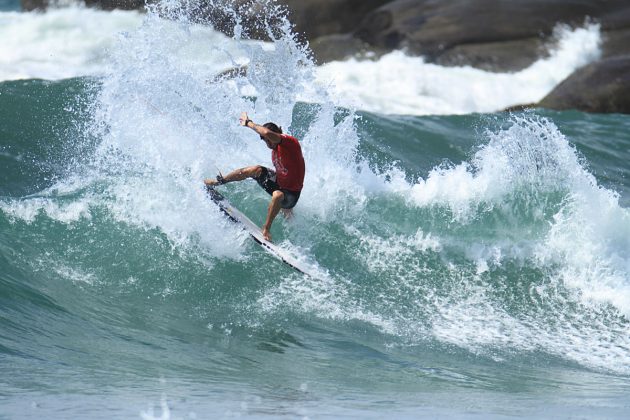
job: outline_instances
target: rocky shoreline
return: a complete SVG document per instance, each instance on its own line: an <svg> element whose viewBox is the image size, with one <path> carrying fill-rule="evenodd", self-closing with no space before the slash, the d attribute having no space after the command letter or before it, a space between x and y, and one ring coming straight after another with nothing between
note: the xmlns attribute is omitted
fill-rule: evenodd
<svg viewBox="0 0 630 420"><path fill-rule="evenodd" d="M438 0L279 0L288 10L296 31L308 41L318 64L358 56L377 57L392 50L403 49L410 55L421 55L431 62L447 66L469 65L489 71L508 72L524 69L546 54L545 46L551 41L554 28L560 23L575 27L591 22L599 23L602 33L602 55L599 60L574 72L539 103L528 105L557 109L576 109L588 112L630 113L630 0L455 0L446 2ZM256 32L257 2L253 0L232 0L228 3L245 16L244 25L249 26L252 36L263 38L265 34ZM137 9L145 7L143 0L85 0L86 5L108 9ZM227 33L233 26L229 16L200 3L197 13L213 21L218 29L225 28ZM22 0L23 9L29 10L46 8L50 0Z"/></svg>

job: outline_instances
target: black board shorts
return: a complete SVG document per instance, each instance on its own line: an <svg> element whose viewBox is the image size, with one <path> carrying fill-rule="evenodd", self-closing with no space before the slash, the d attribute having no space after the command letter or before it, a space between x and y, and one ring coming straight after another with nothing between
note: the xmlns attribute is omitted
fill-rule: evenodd
<svg viewBox="0 0 630 420"><path fill-rule="evenodd" d="M278 190L284 192L284 197L281 203L281 208L286 209L292 209L297 203L300 196L300 192L292 191L280 188L276 180L276 172L266 167L262 167L261 175L255 179L257 182L268 194L272 195L274 191Z"/></svg>

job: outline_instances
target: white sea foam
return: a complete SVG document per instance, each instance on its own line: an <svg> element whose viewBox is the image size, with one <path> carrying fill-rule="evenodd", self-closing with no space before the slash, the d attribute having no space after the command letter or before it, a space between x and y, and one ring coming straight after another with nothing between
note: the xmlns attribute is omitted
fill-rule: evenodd
<svg viewBox="0 0 630 420"><path fill-rule="evenodd" d="M475 223L483 215L479 212L499 210L510 220L509 212L514 211L511 202L518 199L519 190L523 201L516 209L523 206L531 208L528 223L550 221L549 232L537 242L526 242L524 248L514 241L506 241L502 238L494 244L484 244L483 249L471 249L466 252L474 259L488 259L497 263L504 257L515 257L534 259L544 266L559 264L558 278L580 292L585 302L611 303L626 315L630 314L630 213L619 205L617 194L597 185L595 178L581 164L577 153L553 123L545 119L514 116L512 125L505 129L487 133L490 141L478 151L470 163L466 162L453 167L439 167L430 172L428 176L409 188L399 190L413 207L448 207L455 221L464 224ZM556 207L544 208L548 194L559 194L565 199ZM512 223L509 227L513 234L520 228Z"/></svg>
<svg viewBox="0 0 630 420"><path fill-rule="evenodd" d="M359 302L354 301L351 296L352 286L345 282L337 282L327 277L313 278L306 276L294 275L283 279L281 283L276 287L269 289L258 301L259 310L263 312L285 311L289 309L314 313L322 318L340 321L349 321L349 320L366 322L375 326L385 333L396 334L397 330L395 322L365 307Z"/></svg>
<svg viewBox="0 0 630 420"><path fill-rule="evenodd" d="M9 80L35 78L54 80L82 76L103 76L117 67L111 67L112 53L116 53L116 44L120 36L132 36L147 20L147 15L137 11L103 11L76 5L60 8L52 8L45 13L33 12L0 12L0 38L4 44L0 51L0 80ZM176 60L199 73L215 73L247 63L249 59L238 43L233 42L229 49L216 50L213 45L225 45L230 42L229 38L207 26L189 24L185 29L175 22L167 20L152 20L150 28L145 28L146 43L158 43L161 50L168 53L163 56L168 60ZM151 40L150 35L159 35ZM185 43L181 42L185 32Z"/></svg>
<svg viewBox="0 0 630 420"><path fill-rule="evenodd" d="M38 216L43 215L63 223L70 223L75 222L81 219L89 219L91 216L89 205L89 200L74 201L67 203L61 203L49 198L26 198L28 199L6 201L0 202L0 209L13 220L20 220L31 224Z"/></svg>
<svg viewBox="0 0 630 420"><path fill-rule="evenodd" d="M67 279L80 286L83 285L93 286L99 283L98 277L94 273L87 271L82 270L78 268L74 268L63 264L53 264L51 269L55 272L60 276L65 279ZM49 263L42 263L42 265L46 265L49 267L52 265Z"/></svg>
<svg viewBox="0 0 630 420"><path fill-rule="evenodd" d="M140 29L120 35L110 51L107 76L103 80L94 115L96 134L102 138L98 153L104 172L123 173L109 180L110 212L114 217L127 223L159 229L177 246L193 238L217 257L243 257L244 238L238 229L227 227L224 219L202 191L202 180L241 167L257 164L271 166L271 152L256 135L238 124L238 117L242 111L248 111L251 118L258 122L273 120L285 128L290 127L294 108L303 80L311 79L312 66L306 54L290 36L288 22L279 28L286 35L271 44L225 37L214 32L205 35L204 60L194 62L180 59L181 54L196 42L200 28L188 22L167 21L149 13ZM302 202L293 222L299 224L304 216L332 218L334 214L365 200L365 194L355 180L354 154L359 140L354 130L352 114L340 122L335 120L335 107L324 103L308 133L301 138L304 153L310 168L324 167L325 171L308 170ZM234 193L247 194L259 203L260 214L265 214L267 197L251 182L225 187ZM253 62L246 77L240 76L228 81L214 79L224 64L238 65ZM249 89L257 91L256 100L241 94ZM324 190L320 187L334 177L328 188ZM275 226L281 226L283 222L279 219Z"/></svg>
<svg viewBox="0 0 630 420"><path fill-rule="evenodd" d="M357 248L356 258L360 259L362 264L366 266L371 272L380 273L387 271L392 267L397 267L402 270L414 271L419 269L422 262L421 256L428 251L435 252L440 252L442 247L439 239L430 234L425 234L420 228L414 235L396 235L389 238L385 238L360 231L353 227L347 227L346 230L348 234L357 238L360 244Z"/></svg>
<svg viewBox="0 0 630 420"><path fill-rule="evenodd" d="M477 207L480 203L500 203L510 194L519 188L529 189L535 192L551 191L571 187L567 184L579 173L592 184L595 180L583 170L578 161L577 155L566 139L549 120L524 117L513 117L513 123L508 129L495 132L487 132L490 141L479 150L470 162L463 162L455 166L438 166L431 170L425 180L421 179L408 190L399 184L400 192L416 205L421 206L439 205L449 207L454 218L462 222L476 215ZM537 212L534 216L543 217Z"/></svg>
<svg viewBox="0 0 630 420"><path fill-rule="evenodd" d="M471 229L475 232L472 238L460 238L448 228L435 245L420 233L420 243L405 238L389 241L361 233L353 233L370 246L358 249L371 269L393 280L381 293L399 305L409 296L423 297L416 307L393 310L386 305L378 313L393 311L396 315L384 318L400 336L409 338L412 343L426 339L428 327L433 338L500 359L505 356L495 349L548 352L590 367L627 373L630 362L628 328L618 315L630 316L630 212L619 205L617 194L601 187L583 165L575 149L550 120L531 116L513 116L504 128L486 131L484 143L470 160L457 165L436 167L426 177L411 185L398 181L391 188L405 198L410 209L419 208L452 218L450 224L457 231ZM533 280L527 299L533 307L515 316L496 295L497 286L491 283L505 264L515 262L526 270L540 269L540 278ZM431 286L425 267L417 261L418 254L453 249L469 261L448 262L450 273L439 273L441 287ZM521 282L511 275L504 280L508 283ZM486 234L479 236L480 227Z"/></svg>
<svg viewBox="0 0 630 420"><path fill-rule="evenodd" d="M582 188L574 191L568 198L565 206L554 218L554 222L544 244L539 248L538 257L544 263L559 261L563 264L557 277L566 284L579 290L583 300L596 303L608 302L621 310L626 316L630 318L630 211L619 206L618 196L591 183L591 188Z"/></svg>
<svg viewBox="0 0 630 420"><path fill-rule="evenodd" d="M2 44L0 51L0 80L7 80L37 78L53 80L86 75L98 75L103 73L107 58L107 51L111 46L117 33L137 28L142 23L142 14L137 12L123 11L106 12L74 6L60 9L52 9L45 13L31 12L27 13L11 12L0 12L0 37Z"/></svg>
<svg viewBox="0 0 630 420"><path fill-rule="evenodd" d="M53 79L83 75L101 75L102 87L94 115L96 135L103 137L97 161L104 162L103 171L117 174L97 181L110 184L105 196L81 201L85 206L106 206L117 220L143 227L161 229L177 247L194 238L216 256L241 256L244 236L236 229L227 229L215 207L205 199L200 185L203 178L253 164L271 165L269 149L250 132L237 124L239 112L247 110L255 121L273 120L285 127L290 127L294 106L304 81L312 79L312 66L306 54L292 38L288 21L279 28L286 35L272 44L226 37L209 27L175 19L163 19L150 12L145 15L135 12L103 12L76 6L39 13L1 13L3 38L8 40L2 78L39 77ZM351 116L336 125L334 107L329 105L320 112L312 128L302 140L309 167L324 166L326 171L309 171L305 185L304 211L328 218L348 207L346 195L353 194L355 203L361 204L365 195L355 181L354 153L358 141ZM6 211L15 217L31 221L41 212L61 221L70 220L51 207L55 199L46 199L12 203ZM251 63L247 77L224 81L213 81L221 70ZM75 190L86 188L63 180L53 188ZM231 246L215 245L216 237L222 237ZM336 181L325 191L320 187L332 178ZM256 101L243 97L243 92L257 95Z"/></svg>
<svg viewBox="0 0 630 420"><path fill-rule="evenodd" d="M514 73L494 73L469 67L445 67L428 63L421 57L412 57L398 51L387 54L375 61L361 61L353 58L346 61L327 63L317 69L318 82L334 90L338 104L379 113L416 115L439 114L462 114L474 112L490 112L503 109L512 105L537 102L576 69L596 59L600 53L600 29L598 24L589 24L584 27L572 30L563 26L556 29L557 43L552 47L550 56L539 60L524 70Z"/></svg>
<svg viewBox="0 0 630 420"><path fill-rule="evenodd" d="M595 321L585 308L585 314L572 311L568 303L554 295L554 306L550 308L549 319L536 315L524 314L517 318L512 316L494 302L487 294L490 286L476 278L465 286L465 293L457 293L437 303L433 314L432 335L440 341L451 343L484 355L488 355L500 361L506 354L492 349L505 349L508 355L511 349L517 348L522 351L535 352L541 350L596 369L612 370L626 374L630 372L629 366L630 356L627 351L630 341L627 334L628 328L622 324L607 323L602 313L598 313L599 321Z"/></svg>

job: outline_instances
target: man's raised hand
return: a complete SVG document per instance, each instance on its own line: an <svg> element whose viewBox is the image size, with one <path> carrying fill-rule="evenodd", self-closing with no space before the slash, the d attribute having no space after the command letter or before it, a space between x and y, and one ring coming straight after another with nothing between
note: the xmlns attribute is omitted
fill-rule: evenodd
<svg viewBox="0 0 630 420"><path fill-rule="evenodd" d="M240 117L239 119L240 123L242 126L246 126L248 120L249 120L248 116L246 112L242 112Z"/></svg>

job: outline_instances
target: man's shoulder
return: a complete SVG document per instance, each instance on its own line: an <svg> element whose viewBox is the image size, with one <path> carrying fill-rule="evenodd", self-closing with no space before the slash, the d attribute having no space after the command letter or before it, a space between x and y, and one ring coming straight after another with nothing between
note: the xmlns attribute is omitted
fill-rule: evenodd
<svg viewBox="0 0 630 420"><path fill-rule="evenodd" d="M299 142L299 141L296 137L286 134L282 133L281 136L284 140L285 139L296 142L300 143Z"/></svg>
<svg viewBox="0 0 630 420"><path fill-rule="evenodd" d="M298 139L297 138L287 134L282 134L281 136L283 140L287 141L288 144L298 146L296 147L301 147Z"/></svg>

